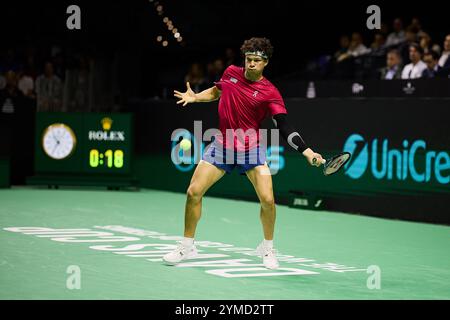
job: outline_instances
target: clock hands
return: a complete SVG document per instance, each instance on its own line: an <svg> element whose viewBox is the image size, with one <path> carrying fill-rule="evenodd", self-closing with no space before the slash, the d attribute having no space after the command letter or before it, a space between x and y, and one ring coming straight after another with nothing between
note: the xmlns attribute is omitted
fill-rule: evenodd
<svg viewBox="0 0 450 320"><path fill-rule="evenodd" d="M52 132L53 136L57 143L58 146L60 142L57 137L56 137L54 132Z"/></svg>
<svg viewBox="0 0 450 320"><path fill-rule="evenodd" d="M70 155L74 148L76 142L75 137L71 131L71 129L62 124L55 124L49 126L46 130L44 134L42 143L45 153L50 157L54 159L63 159Z"/></svg>
<svg viewBox="0 0 450 320"><path fill-rule="evenodd" d="M59 144L59 141L57 141L57 143L53 149L51 153L54 154L54 151L58 148Z"/></svg>

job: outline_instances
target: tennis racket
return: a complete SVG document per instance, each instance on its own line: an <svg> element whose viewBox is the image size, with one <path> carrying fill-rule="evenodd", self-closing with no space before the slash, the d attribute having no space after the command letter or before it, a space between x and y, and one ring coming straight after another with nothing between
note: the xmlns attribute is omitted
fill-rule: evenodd
<svg viewBox="0 0 450 320"><path fill-rule="evenodd" d="M337 172L349 161L351 157L351 153L347 152L343 152L341 153L336 155L326 160L324 164L323 172L325 176L331 175ZM313 158L313 164L317 163L317 158Z"/></svg>

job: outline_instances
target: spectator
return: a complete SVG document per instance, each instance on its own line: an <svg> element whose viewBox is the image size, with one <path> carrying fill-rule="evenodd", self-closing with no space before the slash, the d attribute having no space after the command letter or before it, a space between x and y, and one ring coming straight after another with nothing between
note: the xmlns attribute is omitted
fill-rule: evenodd
<svg viewBox="0 0 450 320"><path fill-rule="evenodd" d="M409 56L411 63L407 64L403 69L402 74L402 79L414 79L422 77L422 73L428 66L421 60L423 53L422 48L416 43L412 43L409 48Z"/></svg>
<svg viewBox="0 0 450 320"><path fill-rule="evenodd" d="M363 39L361 34L357 32L353 32L348 53L349 54L355 57L358 56L362 55L369 52L368 48L363 44Z"/></svg>
<svg viewBox="0 0 450 320"><path fill-rule="evenodd" d="M65 81L66 73L66 64L62 53L61 52L57 52L53 57L52 59L52 63L54 67L54 71L55 75L59 77L63 82Z"/></svg>
<svg viewBox="0 0 450 320"><path fill-rule="evenodd" d="M340 48L335 52L334 56L335 60L338 60L340 56L347 53L350 44L350 40L349 36L345 35L342 35L340 38L339 42Z"/></svg>
<svg viewBox="0 0 450 320"><path fill-rule="evenodd" d="M211 83L219 81L225 69L225 65L223 60L219 58L218 58L214 60L214 62L208 64L207 68L208 70L208 83Z"/></svg>
<svg viewBox="0 0 450 320"><path fill-rule="evenodd" d="M229 47L225 49L225 66L227 67L231 65L237 65L238 63L236 56L236 52L231 48Z"/></svg>
<svg viewBox="0 0 450 320"><path fill-rule="evenodd" d="M401 79L401 73L402 69L401 64L401 59L400 52L396 49L392 49L388 52L386 60L386 67L382 68L381 71L381 79L385 80L400 79Z"/></svg>
<svg viewBox="0 0 450 320"><path fill-rule="evenodd" d="M214 61L213 65L216 73L219 77L219 81L225 69L225 65L223 60L219 58L218 58Z"/></svg>
<svg viewBox="0 0 450 320"><path fill-rule="evenodd" d="M393 23L393 29L394 31L389 34L386 41L386 45L387 47L394 46L398 45L406 40L405 33L403 29L403 24L401 19L400 18L396 18Z"/></svg>
<svg viewBox="0 0 450 320"><path fill-rule="evenodd" d="M399 45L398 49L400 50L401 57L404 62L409 61L409 51L410 45L416 43L417 41L417 28L411 26L406 29L405 36L405 41Z"/></svg>
<svg viewBox="0 0 450 320"><path fill-rule="evenodd" d="M30 75L29 70L27 70L21 69L18 73L18 78L19 78L18 82L18 86L19 90L23 93L23 95L29 98L33 99L35 98L34 91L34 80Z"/></svg>
<svg viewBox="0 0 450 320"><path fill-rule="evenodd" d="M389 34L389 29L386 23L385 22L381 22L380 29L377 31L382 34L385 39L387 39L387 38Z"/></svg>
<svg viewBox="0 0 450 320"><path fill-rule="evenodd" d="M374 36L374 39L370 47L372 51L377 51L381 50L384 46L385 44L385 40L384 36L380 33L376 33Z"/></svg>
<svg viewBox="0 0 450 320"><path fill-rule="evenodd" d="M443 51L439 60L439 66L445 69L450 69L450 34L448 34L445 38L443 46Z"/></svg>
<svg viewBox="0 0 450 320"><path fill-rule="evenodd" d="M410 26L411 26L416 29L417 29L417 35L418 37L422 37L424 33L424 31L422 29L421 23L417 17L414 17L411 22Z"/></svg>
<svg viewBox="0 0 450 320"><path fill-rule="evenodd" d="M4 89L0 91L0 112L5 113L15 113L21 110L25 104L24 97L21 91L17 87L17 76L14 71L10 70L5 75L6 85Z"/></svg>
<svg viewBox="0 0 450 320"><path fill-rule="evenodd" d="M424 54L431 52L429 51L434 51L438 53L439 54L441 50L441 48L436 44L432 44L432 40L429 34L424 32L423 32L421 37L420 38L419 43L422 48L424 52Z"/></svg>
<svg viewBox="0 0 450 320"><path fill-rule="evenodd" d="M207 83L206 85L206 80L202 66L198 63L193 63L190 67L188 74L185 77L185 82L189 82L191 87L194 92L199 92L205 89L206 89Z"/></svg>
<svg viewBox="0 0 450 320"><path fill-rule="evenodd" d="M429 51L429 52L424 54L424 61L427 66L427 67L422 73L422 77L425 78L434 78L438 77L443 76L442 71L443 68L438 65L439 56L437 52L433 51Z"/></svg>
<svg viewBox="0 0 450 320"><path fill-rule="evenodd" d="M80 56L77 60L77 66L72 70L68 70L67 74L67 78L65 81L65 98L64 96L65 107L71 112L89 112L90 110L89 100L90 84L89 85L90 78L90 74L88 58L84 56Z"/></svg>
<svg viewBox="0 0 450 320"><path fill-rule="evenodd" d="M44 74L40 75L36 80L37 109L38 112L45 111L61 111L62 103L62 83L60 79L54 74L53 65L51 62L46 62L44 69Z"/></svg>
<svg viewBox="0 0 450 320"><path fill-rule="evenodd" d="M338 62L339 62L346 59L350 57L357 57L367 53L371 51L363 44L363 40L361 34L355 31L352 35L350 44L348 49L346 53L342 55L338 58Z"/></svg>

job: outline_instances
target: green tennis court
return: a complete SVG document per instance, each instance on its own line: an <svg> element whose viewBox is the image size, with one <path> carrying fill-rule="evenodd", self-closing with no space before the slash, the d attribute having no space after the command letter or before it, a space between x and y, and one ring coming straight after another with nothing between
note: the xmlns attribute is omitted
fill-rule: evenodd
<svg viewBox="0 0 450 320"><path fill-rule="evenodd" d="M278 205L275 244L279 254L280 270L265 270L260 259L252 254L262 237L258 203L206 197L203 201L203 217L199 225L197 239L201 255L175 267L165 266L160 257L176 245L177 236L183 231L184 194L151 190L129 191L107 191L103 189L62 188L58 190L24 187L0 190L0 299L282 299L450 299L450 227L437 225L397 221L333 212L300 210Z"/></svg>

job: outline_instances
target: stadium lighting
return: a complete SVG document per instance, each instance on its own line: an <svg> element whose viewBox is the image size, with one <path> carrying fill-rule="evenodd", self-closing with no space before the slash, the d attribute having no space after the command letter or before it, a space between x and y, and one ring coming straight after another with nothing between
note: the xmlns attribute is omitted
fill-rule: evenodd
<svg viewBox="0 0 450 320"><path fill-rule="evenodd" d="M169 17L164 15L164 10L162 1L149 0L149 2L153 4L156 10L156 11L159 16L163 16L162 20L166 25L169 31L171 31L177 41L180 42L182 41L182 37L177 27L176 29L173 23L173 22ZM156 38L157 42L161 42L164 47L168 46L168 42L167 40L163 40L163 37L164 36L160 35Z"/></svg>

